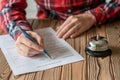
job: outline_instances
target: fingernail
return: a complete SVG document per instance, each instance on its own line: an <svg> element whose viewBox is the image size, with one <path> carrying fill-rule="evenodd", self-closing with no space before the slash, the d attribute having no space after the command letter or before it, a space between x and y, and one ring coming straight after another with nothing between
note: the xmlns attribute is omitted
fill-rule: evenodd
<svg viewBox="0 0 120 80"><path fill-rule="evenodd" d="M32 54L27 55L30 57L35 56Z"/></svg>
<svg viewBox="0 0 120 80"><path fill-rule="evenodd" d="M56 28L57 32L59 28Z"/></svg>
<svg viewBox="0 0 120 80"><path fill-rule="evenodd" d="M67 38L63 36L62 39L66 40L65 39Z"/></svg>
<svg viewBox="0 0 120 80"><path fill-rule="evenodd" d="M73 36L70 36L70 38L73 38Z"/></svg>
<svg viewBox="0 0 120 80"><path fill-rule="evenodd" d="M42 48L38 50L40 51L41 52L45 49Z"/></svg>

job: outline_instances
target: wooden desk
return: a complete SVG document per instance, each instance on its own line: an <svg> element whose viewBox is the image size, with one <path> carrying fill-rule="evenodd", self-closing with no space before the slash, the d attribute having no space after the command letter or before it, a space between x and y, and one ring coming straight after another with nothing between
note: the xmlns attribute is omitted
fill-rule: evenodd
<svg viewBox="0 0 120 80"><path fill-rule="evenodd" d="M65 65L51 69L48 69L48 70L31 73L18 76L14 76L4 56L0 50L0 80L120 80L120 21L116 21L116 22L109 24L104 25L99 28L97 27L95 27L91 29L87 32L83 34L79 37L75 39L68 39L67 42L78 52L86 59L83 61L78 62L70 64ZM100 34L101 36L105 36L109 42L110 46L112 49L112 55L104 58L97 58L86 55L84 51L87 43L90 37L95 36L93 35ZM62 21L57 22L59 21L45 20L29 20L30 24L34 26L33 27L34 29L38 28L37 26L45 27L50 26L58 26L63 23L62 22ZM4 32L0 31L1 34Z"/></svg>

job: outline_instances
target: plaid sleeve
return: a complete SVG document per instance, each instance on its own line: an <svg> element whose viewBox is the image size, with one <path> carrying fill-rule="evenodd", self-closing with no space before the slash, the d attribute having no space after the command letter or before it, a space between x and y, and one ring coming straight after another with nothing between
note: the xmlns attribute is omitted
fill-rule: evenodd
<svg viewBox="0 0 120 80"><path fill-rule="evenodd" d="M25 14L25 9L27 6L26 0L1 0L0 3L0 27L5 31L3 32L8 33L16 40L19 35L21 34L19 30L18 31L18 26L20 26L24 29L27 30L31 30L31 28L29 24L26 19L25 15L26 13Z"/></svg>
<svg viewBox="0 0 120 80"><path fill-rule="evenodd" d="M118 16L120 16L120 0L105 0L104 3L95 8L91 10L88 11L90 12L95 16L96 20L95 24L99 24L98 25L105 23L107 21L111 21L117 17Z"/></svg>

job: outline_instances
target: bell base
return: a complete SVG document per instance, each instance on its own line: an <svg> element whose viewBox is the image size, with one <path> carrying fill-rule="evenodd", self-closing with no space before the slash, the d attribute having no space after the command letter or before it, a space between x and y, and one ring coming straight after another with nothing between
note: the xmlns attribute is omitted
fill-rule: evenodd
<svg viewBox="0 0 120 80"><path fill-rule="evenodd" d="M105 57L111 55L112 53L111 49L109 49L105 51L91 51L90 49L86 48L85 50L86 54L87 54L94 57Z"/></svg>

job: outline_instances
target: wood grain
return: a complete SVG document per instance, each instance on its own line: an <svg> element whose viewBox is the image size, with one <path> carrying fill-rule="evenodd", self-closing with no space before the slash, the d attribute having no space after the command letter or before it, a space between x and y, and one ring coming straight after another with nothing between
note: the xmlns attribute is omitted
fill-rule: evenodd
<svg viewBox="0 0 120 80"><path fill-rule="evenodd" d="M14 76L3 54L0 49L0 80L120 80L120 59L120 21L117 21L113 23L104 24L106 25L101 25L101 27L95 26L97 27L94 27L88 31L84 33L78 37L74 39L67 39L66 41L80 54L84 57L84 61L77 62L70 64L68 64L54 68L42 71L35 72L21 75L17 76ZM113 55L102 58L98 58L87 55L86 55L85 51L85 47L86 47L88 42L90 38L96 35L97 34L106 37L109 43L109 45L112 50L112 54ZM64 21L50 20L44 20L30 19L28 20L32 27L35 29L51 26L56 30L56 27L59 27L63 22ZM3 32L0 28L0 34L3 34Z"/></svg>
<svg viewBox="0 0 120 80"><path fill-rule="evenodd" d="M107 36L110 43L110 45L112 49L113 55L112 53L111 59L111 63L114 76L113 75L114 79L115 80L119 80L120 78L119 73L120 75L120 70L119 72L120 66L120 22L119 21L112 24L109 24L106 28Z"/></svg>

